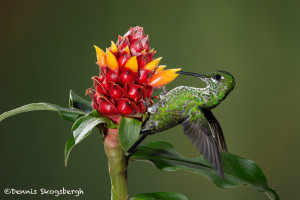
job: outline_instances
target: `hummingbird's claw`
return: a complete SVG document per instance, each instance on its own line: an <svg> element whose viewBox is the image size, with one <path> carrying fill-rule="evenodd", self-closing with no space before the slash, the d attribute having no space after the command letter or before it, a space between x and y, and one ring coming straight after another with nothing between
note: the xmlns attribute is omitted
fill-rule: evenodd
<svg viewBox="0 0 300 200"><path fill-rule="evenodd" d="M149 100L148 99L144 99L143 102L143 103L146 107L150 107L150 105L151 105Z"/></svg>
<svg viewBox="0 0 300 200"><path fill-rule="evenodd" d="M163 99L168 92L166 88L166 86L162 86L161 89L162 87L163 92L159 95L160 99Z"/></svg>

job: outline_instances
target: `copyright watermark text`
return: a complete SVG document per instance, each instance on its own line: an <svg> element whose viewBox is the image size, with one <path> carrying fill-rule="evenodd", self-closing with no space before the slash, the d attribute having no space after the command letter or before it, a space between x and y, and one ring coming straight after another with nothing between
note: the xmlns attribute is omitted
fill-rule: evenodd
<svg viewBox="0 0 300 200"><path fill-rule="evenodd" d="M48 189L44 188L36 189L23 189L7 188L3 190L4 194L9 195L52 195L57 197L63 195L73 195L77 197L84 194L84 192L81 188L77 189L65 189L64 187L60 189Z"/></svg>

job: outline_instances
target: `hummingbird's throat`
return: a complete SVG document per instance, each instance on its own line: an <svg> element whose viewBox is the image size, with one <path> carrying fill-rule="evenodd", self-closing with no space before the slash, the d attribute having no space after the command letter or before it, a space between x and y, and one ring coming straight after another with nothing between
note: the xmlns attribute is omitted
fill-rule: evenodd
<svg viewBox="0 0 300 200"><path fill-rule="evenodd" d="M202 106L209 108L213 108L217 106L226 96L225 90L226 92L226 86L222 86L217 84L212 84L209 82L205 82L207 83L207 87L198 89L198 93L203 101L203 105Z"/></svg>

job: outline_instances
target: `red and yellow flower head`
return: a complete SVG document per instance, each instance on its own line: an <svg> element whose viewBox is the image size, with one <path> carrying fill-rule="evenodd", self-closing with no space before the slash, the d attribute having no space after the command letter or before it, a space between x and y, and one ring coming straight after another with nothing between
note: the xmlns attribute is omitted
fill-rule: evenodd
<svg viewBox="0 0 300 200"><path fill-rule="evenodd" d="M92 107L104 115L111 116L121 115L126 116L134 116L146 112L148 106L153 104L151 97L154 90L171 82L179 75L175 73L181 69L172 69L164 70L165 66L160 66L158 65L162 57L153 60L153 56L157 52L150 48L148 35L146 36L142 27L133 27L123 37L119 36L117 43L111 42L111 47L104 52L103 50L96 46L97 62L100 68L100 72L99 76L94 76L92 79L94 83L94 89L88 89L86 93L92 98Z"/></svg>

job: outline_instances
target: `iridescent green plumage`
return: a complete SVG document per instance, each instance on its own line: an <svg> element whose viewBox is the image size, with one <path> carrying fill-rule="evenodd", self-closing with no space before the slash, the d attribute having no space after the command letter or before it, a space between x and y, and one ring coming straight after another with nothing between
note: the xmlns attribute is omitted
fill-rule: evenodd
<svg viewBox="0 0 300 200"><path fill-rule="evenodd" d="M203 88L199 88L184 86L180 86L173 89L169 92L157 103L147 110L152 114L141 129L144 134L138 142L130 151L131 151L144 139L146 135L152 134L166 130L180 124L184 127L184 132L192 141L196 147L206 158L209 162L218 172L224 179L224 176L219 151L227 151L225 140L220 126L218 122L211 112L210 110L216 107L232 90L235 84L233 76L229 73L224 71L218 71L200 75L187 72L177 72L183 74L196 76L206 83L207 87Z"/></svg>
<svg viewBox="0 0 300 200"><path fill-rule="evenodd" d="M234 77L227 72L218 71L202 75L201 79L207 83L207 87L203 88L197 88L185 86L180 86L175 88L169 92L157 103L148 109L151 114L149 119L143 128L143 130L151 130L151 132L159 132L170 128L178 124L193 112L197 112L198 107L207 109L211 109L217 106L229 93L233 89L234 85ZM218 74L222 77L218 82L215 78Z"/></svg>

